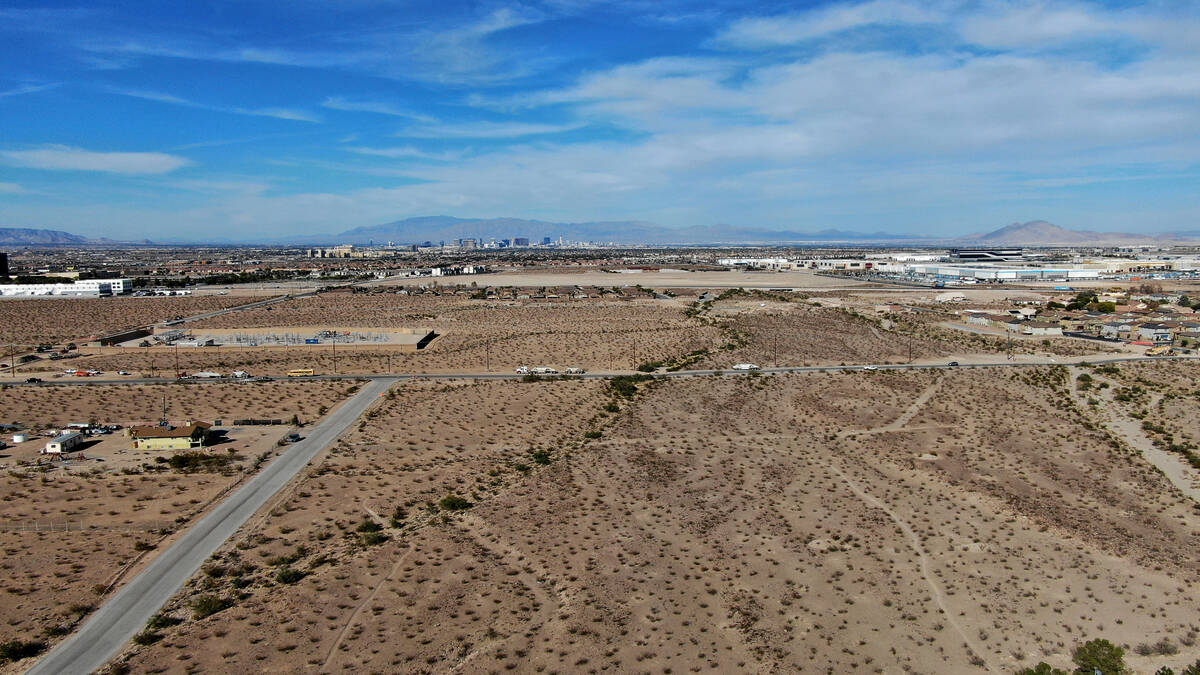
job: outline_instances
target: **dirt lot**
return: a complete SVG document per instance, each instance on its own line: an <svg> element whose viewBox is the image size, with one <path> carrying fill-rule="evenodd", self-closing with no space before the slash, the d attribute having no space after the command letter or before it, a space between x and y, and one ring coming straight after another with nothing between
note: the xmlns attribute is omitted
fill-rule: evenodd
<svg viewBox="0 0 1200 675"><path fill-rule="evenodd" d="M0 604L0 642L16 639L55 642L110 594L128 571L146 562L178 531L280 450L275 443L293 427L283 426L228 427L210 452L223 466L208 471L180 472L162 463L176 452L132 450L123 432L96 437L84 447L53 461L38 453L47 439L42 435L0 451L0 544L4 553L0 566L5 572L4 602ZM289 418L294 414L309 422L343 398L350 382L282 383L232 385L62 388L50 387L8 387L0 389L0 405L6 423L18 423L25 429L51 429L75 420L125 424L157 421L163 394L168 396L168 415L210 420L220 417Z"/></svg>
<svg viewBox="0 0 1200 675"><path fill-rule="evenodd" d="M397 372L439 373L454 372L510 372L519 365L581 366L590 370L629 370L641 363L720 344L721 332L683 314L686 304L669 300L600 300L548 302L484 302L460 296L421 296L330 294L281 302L271 307L232 314L196 323L194 329L199 334L206 328L258 328L288 325L320 326L331 325L382 328L429 327L441 335L420 353L405 352L381 346L260 347L182 348L178 351L180 371L245 369L255 374L280 375L293 368L313 368L321 373L376 373ZM175 350L163 348L110 348L85 350L93 356L72 360L70 366L111 371L126 370L148 375L174 372ZM44 368L46 373L61 370L59 363L24 367L23 372Z"/></svg>
<svg viewBox="0 0 1200 675"><path fill-rule="evenodd" d="M128 297L106 298L6 298L0 301L0 310L4 318L0 336L5 342L32 347L42 343L57 344L84 339L90 336L101 336L122 330L150 324L170 318L200 314L246 303L248 299L225 296L205 297Z"/></svg>
<svg viewBox="0 0 1200 675"><path fill-rule="evenodd" d="M247 670L278 672L582 672L811 672L1005 672L1043 659L1064 667L1073 644L1100 635L1129 646L1167 639L1182 650L1173 657L1130 657L1140 672L1196 659L1200 535L1195 507L1075 403L1058 368L1016 372L890 372L706 378L653 382L629 400L595 381L453 385L410 383L282 498L244 537L225 548L168 611L183 622L157 631L157 643L127 651L132 672ZM207 594L233 605L199 621L190 605Z"/></svg>
<svg viewBox="0 0 1200 675"><path fill-rule="evenodd" d="M2 423L16 423L36 431L62 427L73 422L93 422L122 425L156 423L162 416L164 397L167 405L167 418L172 421L253 418L290 418L297 414L303 422L322 415L321 408L334 405L351 385L345 381L279 382L203 383L183 385L106 385L67 387L45 386L0 386L0 410L4 416Z"/></svg>

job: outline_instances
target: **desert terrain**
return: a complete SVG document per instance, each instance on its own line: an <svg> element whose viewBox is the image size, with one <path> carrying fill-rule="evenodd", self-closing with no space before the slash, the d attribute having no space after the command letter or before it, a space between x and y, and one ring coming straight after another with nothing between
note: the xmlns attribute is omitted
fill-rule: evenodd
<svg viewBox="0 0 1200 675"><path fill-rule="evenodd" d="M179 624L154 631L153 644L128 649L124 659L131 671L408 672L1008 672L1043 661L1066 667L1074 644L1098 635L1133 647L1167 641L1178 651L1169 656L1130 656L1141 672L1196 659L1199 542L1195 505L1073 400L1063 367L1018 371L898 372L702 378L634 383L637 392L602 382L408 383L376 417L366 420L236 542L232 542L166 611ZM224 609L202 619L194 617L215 596Z"/></svg>
<svg viewBox="0 0 1200 675"><path fill-rule="evenodd" d="M179 317L214 311L247 303L248 299L228 296L207 296L203 297L125 297L103 298L5 298L0 301L0 310L5 320L0 336L6 344L30 347L45 343L56 344L99 336Z"/></svg>
<svg viewBox="0 0 1200 675"><path fill-rule="evenodd" d="M879 371L658 378L644 374L606 379L404 381L234 536L111 664L111 672L829 672L1012 672L1044 662L1066 669L1074 646L1099 636L1124 646L1136 673L1200 659L1198 483L1196 362L1178 361L1094 366L1079 361L1112 353L1106 346L1068 339L1013 340L945 329L947 310L877 313L878 294L718 292L655 298L528 301L472 300L464 296L341 295L299 299L202 322L215 329L290 326L433 327L441 336L419 354L389 353L394 372L505 372L522 363L624 370L818 364L1003 360L1005 351L1049 365L1016 369ZM54 405L64 387L0 388L0 406L15 419L49 428L104 409L106 421L158 415L164 392L173 408L199 418L237 415L318 417L354 387L349 381L73 387L68 408ZM10 518L105 508L127 529L139 522L133 506L156 498L157 518L188 518L239 474L53 472L50 504L30 506L41 475L21 466ZM60 633L74 616L49 602L45 560L72 560L64 540L4 532L25 605L8 620L11 639ZM332 367L332 350L180 350L182 369L248 369L272 375L291 367ZM139 533L118 532L92 576L56 576L78 602L135 554ZM382 372L388 351L337 347L338 371ZM106 370L128 367L139 352L109 350L78 360ZM89 481L106 482L90 503L52 505L84 497ZM155 350L158 368L173 367L173 350Z"/></svg>
<svg viewBox="0 0 1200 675"><path fill-rule="evenodd" d="M219 499L282 450L276 441L295 428L287 424L280 426L225 427L219 443L204 453L213 460L210 467L179 469L165 462L178 452L133 450L123 431L93 438L84 448L53 460L39 453L50 434L72 422L130 425L156 423L166 397L168 418L178 425L189 419L208 420L241 418L316 421L346 396L353 382L279 382L192 386L96 386L71 389L68 397L61 388L0 386L0 406L5 424L15 425L31 439L0 450L0 540L5 554L0 564L6 572L5 602L0 603L0 643L19 640L53 644L86 616L127 578Z"/></svg>

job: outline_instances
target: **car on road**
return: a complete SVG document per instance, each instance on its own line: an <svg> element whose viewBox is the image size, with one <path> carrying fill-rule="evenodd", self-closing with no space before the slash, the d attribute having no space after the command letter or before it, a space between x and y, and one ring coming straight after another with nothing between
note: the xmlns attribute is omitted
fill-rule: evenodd
<svg viewBox="0 0 1200 675"><path fill-rule="evenodd" d="M863 366L863 370L868 371L873 371L878 370L878 367L873 365Z"/></svg>
<svg viewBox="0 0 1200 675"><path fill-rule="evenodd" d="M575 366L565 368L565 374L583 374L586 372L584 368Z"/></svg>
<svg viewBox="0 0 1200 675"><path fill-rule="evenodd" d="M25 380L26 383L34 384L37 383L41 383L44 381L40 378L36 377L30 377Z"/></svg>
<svg viewBox="0 0 1200 675"><path fill-rule="evenodd" d="M121 375L125 376L130 375L130 371L120 370L118 372L117 370L117 375Z"/></svg>
<svg viewBox="0 0 1200 675"><path fill-rule="evenodd" d="M733 370L749 371L761 370L760 366L750 363L740 363L733 366L732 367Z"/></svg>
<svg viewBox="0 0 1200 675"><path fill-rule="evenodd" d="M523 366L519 366L515 369L516 374L529 374L530 370L528 366L521 365Z"/></svg>
<svg viewBox="0 0 1200 675"><path fill-rule="evenodd" d="M286 438L287 442L292 443L298 442L302 439L301 435L297 433L290 433Z"/></svg>
<svg viewBox="0 0 1200 675"><path fill-rule="evenodd" d="M952 361L948 363L948 366L953 367L958 367L960 364L956 361Z"/></svg>

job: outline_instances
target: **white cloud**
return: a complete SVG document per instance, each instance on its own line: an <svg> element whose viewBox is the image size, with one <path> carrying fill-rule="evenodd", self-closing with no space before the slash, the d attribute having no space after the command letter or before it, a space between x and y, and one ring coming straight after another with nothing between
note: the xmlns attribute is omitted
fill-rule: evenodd
<svg viewBox="0 0 1200 675"><path fill-rule="evenodd" d="M278 107L258 108L233 107L212 105L196 102L167 93L136 89L128 89L112 88L108 91L121 95L145 100L225 113L273 118L294 121L301 121L317 123L321 121L320 117L305 111Z"/></svg>
<svg viewBox="0 0 1200 675"><path fill-rule="evenodd" d="M436 121L428 115L419 114L391 103L376 101L354 101L338 96L326 98L321 104L325 108L342 111L365 112L411 119L427 122Z"/></svg>
<svg viewBox="0 0 1200 675"><path fill-rule="evenodd" d="M471 123L430 125L400 132L395 135L402 137L429 138L475 138L480 139L513 138L540 135L558 134L582 128L585 124L581 123L565 124L552 124L517 122L478 122Z"/></svg>
<svg viewBox="0 0 1200 675"><path fill-rule="evenodd" d="M944 21L945 17L942 13L930 10L927 6L890 0L873 0L868 2L846 5L832 5L797 14L771 17L757 17L738 20L716 37L715 43L722 46L753 49L782 46L865 26L937 23Z"/></svg>
<svg viewBox="0 0 1200 675"><path fill-rule="evenodd" d="M431 153L411 146L389 147L367 147L360 146L344 148L348 151L364 155L400 159L423 159L439 161L454 161L463 157L462 153L452 152Z"/></svg>
<svg viewBox="0 0 1200 675"><path fill-rule="evenodd" d="M66 146L56 145L34 150L0 151L0 158L18 166L39 169L93 171L126 174L154 174L167 173L191 164L190 160L178 156L154 152L97 152Z"/></svg>
<svg viewBox="0 0 1200 675"><path fill-rule="evenodd" d="M9 90L0 91L0 98L22 95L40 92L58 87L60 83L49 83L39 85L25 84Z"/></svg>
<svg viewBox="0 0 1200 675"><path fill-rule="evenodd" d="M8 182L0 182L0 194L25 194L26 190L19 184Z"/></svg>

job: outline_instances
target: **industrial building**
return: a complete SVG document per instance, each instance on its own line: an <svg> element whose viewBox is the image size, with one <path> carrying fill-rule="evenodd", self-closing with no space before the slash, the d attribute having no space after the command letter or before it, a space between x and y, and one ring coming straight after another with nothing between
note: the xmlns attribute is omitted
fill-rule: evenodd
<svg viewBox="0 0 1200 675"><path fill-rule="evenodd" d="M972 262L1008 261L1025 259L1027 255L1023 248L992 248L988 249L978 248L971 249L967 248L959 248L949 250L949 258L953 261Z"/></svg>
<svg viewBox="0 0 1200 675"><path fill-rule="evenodd" d="M0 296L13 297L60 296L77 297L105 297L130 293L132 289L132 281L128 279L90 279L75 281L71 283L37 284L6 284L0 285Z"/></svg>
<svg viewBox="0 0 1200 675"><path fill-rule="evenodd" d="M902 266L904 272L918 277L945 278L984 281L1066 281L1099 279L1104 270L1092 268L1066 267L1003 267L984 264L972 265L957 265L914 264Z"/></svg>
<svg viewBox="0 0 1200 675"><path fill-rule="evenodd" d="M128 434L132 441L132 449L157 450L185 450L206 447L211 437L211 424L204 422L193 422L181 427L157 426L136 426L128 428Z"/></svg>

